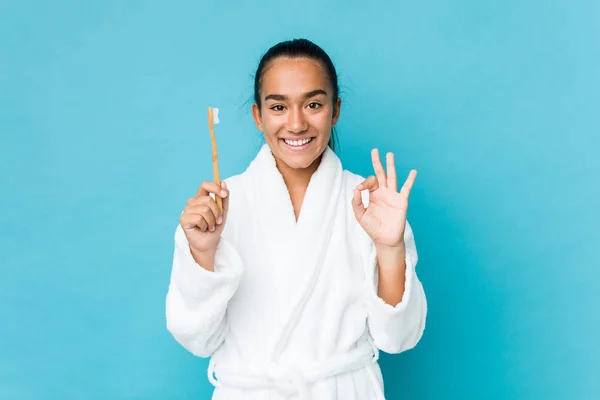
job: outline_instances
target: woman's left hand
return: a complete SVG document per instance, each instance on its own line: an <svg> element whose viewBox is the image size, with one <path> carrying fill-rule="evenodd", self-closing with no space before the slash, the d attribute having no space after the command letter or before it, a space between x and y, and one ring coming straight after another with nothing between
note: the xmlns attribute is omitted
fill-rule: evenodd
<svg viewBox="0 0 600 400"><path fill-rule="evenodd" d="M355 188L352 204L356 219L376 245L391 247L404 247L404 236L409 196L418 172L413 168L399 193L397 189L397 180L393 153L386 153L387 175L381 163L378 150L374 149L371 154L375 175L369 177ZM369 206L364 207L361 196L361 190L369 190Z"/></svg>

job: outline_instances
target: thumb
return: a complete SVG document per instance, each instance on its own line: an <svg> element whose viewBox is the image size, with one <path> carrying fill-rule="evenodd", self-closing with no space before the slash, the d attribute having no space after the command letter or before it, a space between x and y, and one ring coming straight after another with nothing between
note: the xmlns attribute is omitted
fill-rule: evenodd
<svg viewBox="0 0 600 400"><path fill-rule="evenodd" d="M230 193L224 180L221 183L221 188L227 191L227 195L226 197L222 199L223 213L223 220L225 221L227 217L229 208L229 205Z"/></svg>
<svg viewBox="0 0 600 400"><path fill-rule="evenodd" d="M361 191L365 190L369 190L369 196L371 196L371 193L378 189L379 186L377 178L374 176L369 176L354 189L354 194L352 202L354 212L356 217L359 222L366 211L366 209L362 201Z"/></svg>
<svg viewBox="0 0 600 400"><path fill-rule="evenodd" d="M362 190L369 190L369 192L373 192L377 190L379 188L379 184L377 178L374 176L370 176L362 182L357 186L357 189Z"/></svg>
<svg viewBox="0 0 600 400"><path fill-rule="evenodd" d="M356 217L357 221L360 221L366 210L362 201L362 196L360 191L356 188L354 190L354 194L352 200L352 205L355 217Z"/></svg>

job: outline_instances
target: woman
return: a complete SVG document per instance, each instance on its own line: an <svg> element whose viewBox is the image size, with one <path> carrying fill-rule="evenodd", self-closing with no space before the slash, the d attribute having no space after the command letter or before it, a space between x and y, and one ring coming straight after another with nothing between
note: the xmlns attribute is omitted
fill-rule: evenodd
<svg viewBox="0 0 600 400"><path fill-rule="evenodd" d="M266 142L245 172L227 179L221 186L205 181L185 207L176 230L174 259L166 306L167 327L176 340L190 352L200 357L210 357L209 379L216 387L212 399L384 399L383 380L377 360L379 350L395 354L415 347L423 333L427 311L425 294L414 269L418 259L412 231L406 219L409 195L417 173L413 170L398 193L393 154L386 155L387 174L375 149L371 154L375 175L366 179L342 169L339 158L334 154L332 130L338 120L341 106L336 71L329 57L321 48L306 40L293 40L275 45L262 58L255 77L255 102L252 109L254 119ZM223 197L223 213L214 200L215 194Z"/></svg>

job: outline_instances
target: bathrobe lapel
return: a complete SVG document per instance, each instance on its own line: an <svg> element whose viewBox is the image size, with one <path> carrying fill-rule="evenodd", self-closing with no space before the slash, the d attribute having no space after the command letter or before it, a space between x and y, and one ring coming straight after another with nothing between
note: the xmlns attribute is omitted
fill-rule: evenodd
<svg viewBox="0 0 600 400"><path fill-rule="evenodd" d="M290 196L282 176L278 170L269 147L265 144L247 170L252 182L251 212L256 213L257 235L261 235L261 251L268 252L273 274L283 277L278 281L293 282L293 286L286 287L285 301L281 306L279 325L273 333L273 346L270 359L275 362L284 350L288 339L300 318L305 305L313 291L325 257L332 231L334 219L342 190L342 168L340 160L329 147L325 150L319 167L310 180L299 217L296 223Z"/></svg>

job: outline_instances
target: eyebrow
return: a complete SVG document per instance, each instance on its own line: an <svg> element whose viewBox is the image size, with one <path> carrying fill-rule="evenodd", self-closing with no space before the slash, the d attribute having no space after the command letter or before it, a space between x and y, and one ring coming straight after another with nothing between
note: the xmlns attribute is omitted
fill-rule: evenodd
<svg viewBox="0 0 600 400"><path fill-rule="evenodd" d="M317 89L311 91L304 94L303 95L303 99L307 99L313 97L317 95L323 95L327 96L327 92L321 89ZM270 100L283 101L287 100L288 98L287 96L279 94L268 94L264 99L264 101Z"/></svg>

